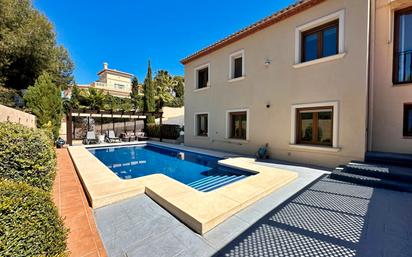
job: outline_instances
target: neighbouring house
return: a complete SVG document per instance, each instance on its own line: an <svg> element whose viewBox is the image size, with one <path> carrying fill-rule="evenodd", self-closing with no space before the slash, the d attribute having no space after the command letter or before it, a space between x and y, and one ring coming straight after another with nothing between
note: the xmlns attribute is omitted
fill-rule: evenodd
<svg viewBox="0 0 412 257"><path fill-rule="evenodd" d="M102 90L114 96L121 97L130 97L131 89L131 79L134 75L132 74L117 70L108 68L108 63L103 63L103 69L96 74L100 77L97 81L87 84L78 85L80 89L86 89L91 87ZM71 93L71 88L70 88L64 92L64 97L70 97Z"/></svg>
<svg viewBox="0 0 412 257"><path fill-rule="evenodd" d="M195 146L249 154L254 154L260 146L269 143L270 157L286 160L328 166L332 167L353 160L362 160L366 151L380 151L412 153L412 0L303 0L255 23L181 60L185 67L185 145Z"/></svg>

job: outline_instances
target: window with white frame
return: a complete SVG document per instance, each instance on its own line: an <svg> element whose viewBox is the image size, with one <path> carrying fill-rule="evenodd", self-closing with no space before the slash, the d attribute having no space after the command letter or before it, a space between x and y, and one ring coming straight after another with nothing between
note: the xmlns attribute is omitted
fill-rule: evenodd
<svg viewBox="0 0 412 257"><path fill-rule="evenodd" d="M240 110L233 110L227 111L227 132L226 137L229 139L248 140L249 124L248 110L247 109L244 109Z"/></svg>
<svg viewBox="0 0 412 257"><path fill-rule="evenodd" d="M199 114L195 114L195 135L198 136L202 136L207 137L209 128L207 127L209 126L208 119L209 117L208 113L197 113Z"/></svg>
<svg viewBox="0 0 412 257"><path fill-rule="evenodd" d="M206 88L210 86L210 81L209 83L210 75L210 64L206 64L195 68L195 76L194 74L195 80L195 88L198 89Z"/></svg>
<svg viewBox="0 0 412 257"><path fill-rule="evenodd" d="M345 11L341 10L303 25L296 28L295 35L295 63L297 64L311 61L344 53L344 21Z"/></svg>
<svg viewBox="0 0 412 257"><path fill-rule="evenodd" d="M230 55L229 60L229 70L230 74L229 75L229 79L235 79L239 78L244 77L245 73L244 60L244 50L240 50L240 51L234 53Z"/></svg>
<svg viewBox="0 0 412 257"><path fill-rule="evenodd" d="M291 144L319 146L327 146L337 148L338 146L337 138L338 134L338 102L325 102L327 103L304 104L294 105L292 106L291 129Z"/></svg>

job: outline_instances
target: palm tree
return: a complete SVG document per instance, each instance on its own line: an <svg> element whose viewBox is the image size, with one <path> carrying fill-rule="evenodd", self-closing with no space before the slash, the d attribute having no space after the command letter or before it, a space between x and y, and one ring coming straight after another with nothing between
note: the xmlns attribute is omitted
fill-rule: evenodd
<svg viewBox="0 0 412 257"><path fill-rule="evenodd" d="M88 107L92 110L98 110L96 111L102 110L106 99L106 96L102 90L99 90L94 88L90 88L86 91L82 91L82 96L87 104Z"/></svg>
<svg viewBox="0 0 412 257"><path fill-rule="evenodd" d="M157 107L158 109L162 109L164 105L172 101L173 99L173 90L178 82L166 71L164 70L159 70L156 75L154 80L155 82L156 94L155 99L157 103Z"/></svg>

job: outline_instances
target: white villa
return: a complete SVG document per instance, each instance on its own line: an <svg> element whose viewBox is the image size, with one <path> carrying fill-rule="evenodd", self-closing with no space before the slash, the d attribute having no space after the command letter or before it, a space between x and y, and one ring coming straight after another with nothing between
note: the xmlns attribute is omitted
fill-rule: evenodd
<svg viewBox="0 0 412 257"><path fill-rule="evenodd" d="M90 87L94 87L94 88L103 90L103 91L107 92L111 95L119 97L130 97L131 89L131 79L134 75L132 74L114 69L108 69L108 63L103 63L103 69L97 73L100 78L96 81L89 84L85 84L77 85L82 89Z"/></svg>

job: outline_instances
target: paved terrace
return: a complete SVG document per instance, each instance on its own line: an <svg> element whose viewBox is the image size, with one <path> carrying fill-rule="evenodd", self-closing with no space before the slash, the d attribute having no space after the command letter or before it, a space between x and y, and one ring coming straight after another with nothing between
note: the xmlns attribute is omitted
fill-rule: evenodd
<svg viewBox="0 0 412 257"><path fill-rule="evenodd" d="M255 203L232 217L203 236L196 234L172 216L148 197L143 195L95 210L96 222L107 252L109 256L191 256L291 256L405 256L412 256L412 194L354 185L331 180L320 170L296 166L266 163L265 165L287 168L299 172L299 179Z"/></svg>

